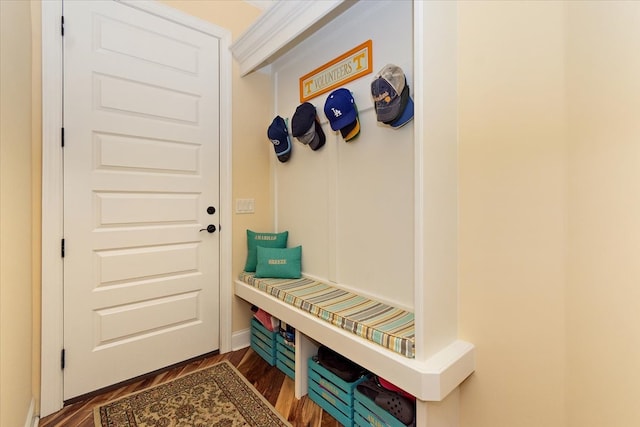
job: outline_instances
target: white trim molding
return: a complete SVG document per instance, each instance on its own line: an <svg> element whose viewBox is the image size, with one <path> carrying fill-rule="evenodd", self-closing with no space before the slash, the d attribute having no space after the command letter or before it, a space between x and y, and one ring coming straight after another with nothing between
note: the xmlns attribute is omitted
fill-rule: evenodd
<svg viewBox="0 0 640 427"><path fill-rule="evenodd" d="M240 65L240 73L244 76L268 64L273 61L293 44L298 43L314 31L357 2L357 0L293 0L277 2L263 13L254 24L237 39L231 46L231 52Z"/></svg>
<svg viewBox="0 0 640 427"><path fill-rule="evenodd" d="M232 339L232 351L239 350L250 346L250 339L251 333L250 328L234 332L233 334Z"/></svg>
<svg viewBox="0 0 640 427"><path fill-rule="evenodd" d="M232 308L234 297L232 271L232 205L232 89L232 60L229 48L231 43L231 33L226 30L220 38L219 74L220 78L220 105L224 107L220 109L220 147L219 168L220 174L220 204L222 208L220 214L220 290L220 353L225 353L232 350Z"/></svg>
<svg viewBox="0 0 640 427"><path fill-rule="evenodd" d="M35 413L35 400L32 396L28 410L27 414L26 414L24 427L31 427L38 426L39 422L39 418Z"/></svg>
<svg viewBox="0 0 640 427"><path fill-rule="evenodd" d="M422 285L424 281L424 227L424 208L425 204L424 197L424 120L413 119L414 131L414 236L417 236L414 240L414 295L415 337L424 337L423 315L425 291ZM414 71L413 75L414 101L414 109L418 114L424 110L424 101L422 96L415 96L423 92L424 85L423 73L417 70L424 70L424 53L422 48L424 36L424 25L421 19L424 13L424 4L418 1L413 4L414 48ZM415 349L415 357L420 360L425 358L424 346L421 339L417 339Z"/></svg>
<svg viewBox="0 0 640 427"><path fill-rule="evenodd" d="M42 3L42 145L42 283L41 364L40 417L47 416L63 407L63 376L60 364L60 355L63 348L63 263L60 254L60 247L63 236L63 155L61 144L63 81L63 50L60 29L63 0L49 0ZM154 1L117 0L124 4L212 36L219 39L220 65L220 222L224 229L220 234L220 320L220 353L231 351L232 339L231 333L233 288L231 256L232 250L232 182L232 166L231 100L232 62L229 48L232 34L227 30Z"/></svg>
<svg viewBox="0 0 640 427"><path fill-rule="evenodd" d="M42 242L41 363L41 395L40 416L46 416L60 409L63 404L63 377L60 365L60 356L63 346L63 263L60 254L63 231L63 179L61 138L62 118L62 38L60 32L60 23L62 12L62 0L51 0L42 3L42 178Z"/></svg>

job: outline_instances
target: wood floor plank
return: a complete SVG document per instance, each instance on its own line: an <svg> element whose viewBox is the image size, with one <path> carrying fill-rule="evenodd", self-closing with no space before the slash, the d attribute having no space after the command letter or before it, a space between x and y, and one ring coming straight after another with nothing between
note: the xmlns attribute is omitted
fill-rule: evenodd
<svg viewBox="0 0 640 427"><path fill-rule="evenodd" d="M293 404L295 400L295 385L294 381L287 377L286 377L281 385L281 389L276 402L274 406L278 412L288 419L290 416L291 409Z"/></svg>
<svg viewBox="0 0 640 427"><path fill-rule="evenodd" d="M309 398L306 396L297 401L299 409L296 410L296 414L298 417L297 423L301 426L316 427L320 426L323 410L317 405Z"/></svg>
<svg viewBox="0 0 640 427"><path fill-rule="evenodd" d="M227 360L235 366L238 370L294 427L339 427L339 423L306 396L301 399L295 399L294 382L276 367L271 366L252 350L248 347L240 350L219 355L212 355L159 373L152 377L144 378L123 386L66 406L59 411L40 420L39 427L94 427L93 418L93 411L94 407L184 375L213 365L223 360Z"/></svg>

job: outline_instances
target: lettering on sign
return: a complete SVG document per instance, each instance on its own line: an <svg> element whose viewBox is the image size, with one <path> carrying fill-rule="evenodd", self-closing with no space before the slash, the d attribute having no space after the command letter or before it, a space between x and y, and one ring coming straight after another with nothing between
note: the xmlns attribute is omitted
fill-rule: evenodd
<svg viewBox="0 0 640 427"><path fill-rule="evenodd" d="M300 102L305 102L317 96L342 86L347 83L372 72L372 40L369 40L352 49L300 78Z"/></svg>

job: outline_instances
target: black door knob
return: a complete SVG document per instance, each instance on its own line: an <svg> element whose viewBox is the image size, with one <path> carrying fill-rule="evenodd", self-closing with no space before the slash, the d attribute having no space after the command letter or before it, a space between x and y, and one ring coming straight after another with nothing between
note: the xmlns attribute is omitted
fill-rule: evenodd
<svg viewBox="0 0 640 427"><path fill-rule="evenodd" d="M215 213L216 211L215 207L211 206L207 207L207 213L211 215Z"/></svg>
<svg viewBox="0 0 640 427"><path fill-rule="evenodd" d="M200 232L205 231L207 231L209 233L214 233L216 230L216 226L212 224L209 224L207 227L199 230Z"/></svg>

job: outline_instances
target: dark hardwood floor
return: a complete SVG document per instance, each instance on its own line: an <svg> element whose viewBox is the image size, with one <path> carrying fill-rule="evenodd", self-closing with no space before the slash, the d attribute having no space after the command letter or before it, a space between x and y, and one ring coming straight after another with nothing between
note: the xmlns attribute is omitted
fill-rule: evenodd
<svg viewBox="0 0 640 427"><path fill-rule="evenodd" d="M66 406L59 411L40 420L39 427L65 426L72 427L93 427L93 408L97 405L149 387L214 364L223 360L227 360L234 365L275 408L281 414L295 427L337 427L342 425L306 396L299 400L294 397L294 382L277 368L270 365L249 348L245 348L237 351L219 355L210 356L169 370L152 377L143 379Z"/></svg>

